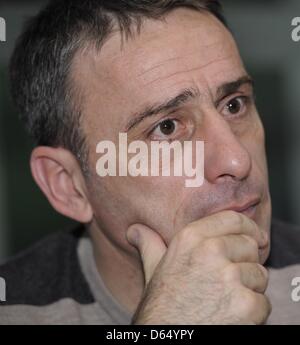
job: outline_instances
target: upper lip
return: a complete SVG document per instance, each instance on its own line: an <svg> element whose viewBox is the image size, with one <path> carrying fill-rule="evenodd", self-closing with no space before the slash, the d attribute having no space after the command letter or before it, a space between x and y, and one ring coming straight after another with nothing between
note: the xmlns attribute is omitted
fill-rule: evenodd
<svg viewBox="0 0 300 345"><path fill-rule="evenodd" d="M247 210L249 208L255 206L260 203L260 198L252 198L252 199L244 203L239 205L235 205L228 207L225 208L224 211L227 210L231 210L237 212L243 212Z"/></svg>

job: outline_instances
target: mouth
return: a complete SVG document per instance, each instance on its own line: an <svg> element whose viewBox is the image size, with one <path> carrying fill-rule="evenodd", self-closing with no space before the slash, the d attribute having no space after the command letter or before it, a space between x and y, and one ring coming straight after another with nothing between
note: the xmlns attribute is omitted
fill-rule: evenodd
<svg viewBox="0 0 300 345"><path fill-rule="evenodd" d="M262 201L263 200L259 197L252 197L250 200L250 198L246 201L242 203L237 203L232 205L228 207L224 207L218 211L215 212L228 211L232 211L240 213L246 216L251 219L256 223L258 224L259 219L258 218L258 209ZM259 248L260 257L264 257L269 247L269 240L265 243L260 245Z"/></svg>
<svg viewBox="0 0 300 345"><path fill-rule="evenodd" d="M249 201L240 206L240 205L235 206L227 208L226 209L226 210L230 210L244 214L246 216L254 221L256 221L257 210L261 202L261 198L254 198ZM260 256L263 256L269 246L269 242L268 240L265 244L260 246L259 249Z"/></svg>
<svg viewBox="0 0 300 345"><path fill-rule="evenodd" d="M260 200L259 198L255 198L241 205L232 206L225 209L223 210L230 210L241 213L245 215L249 218L253 220L255 219L256 212L259 204L260 204Z"/></svg>

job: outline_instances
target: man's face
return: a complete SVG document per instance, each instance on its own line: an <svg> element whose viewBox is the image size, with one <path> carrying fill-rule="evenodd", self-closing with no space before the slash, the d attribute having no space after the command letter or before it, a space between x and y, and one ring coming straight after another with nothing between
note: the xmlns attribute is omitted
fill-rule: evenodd
<svg viewBox="0 0 300 345"><path fill-rule="evenodd" d="M253 100L253 91L232 36L219 21L209 14L179 8L168 15L165 21L146 20L140 33L121 44L120 34L116 33L106 42L99 53L91 49L77 56L74 63L73 76L83 96L84 129L90 150L89 164L92 175L89 180L90 201L94 209L95 221L110 240L128 252L132 250L126 240L126 229L134 223L142 223L157 231L168 245L174 235L189 223L222 210L229 209L242 212L255 220L263 231L269 232L271 212L264 142L264 131ZM204 141L205 149L204 163L205 167L205 181L202 187L188 189L185 184L186 177L99 177L96 173L96 163L100 156L95 152L98 141L109 140L118 144L119 133L128 133L128 143L139 139L150 145L151 141ZM135 116L150 107L162 104L188 90L192 90L194 95L172 109L135 121ZM265 261L268 254L268 250L261 253L261 262Z"/></svg>

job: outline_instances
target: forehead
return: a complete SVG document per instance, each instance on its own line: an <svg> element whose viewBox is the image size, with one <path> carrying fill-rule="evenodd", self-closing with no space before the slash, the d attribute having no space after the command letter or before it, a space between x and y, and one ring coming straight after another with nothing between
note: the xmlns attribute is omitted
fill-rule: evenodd
<svg viewBox="0 0 300 345"><path fill-rule="evenodd" d="M229 31L215 18L209 14L186 9L179 9L168 14L164 20L145 20L140 33L122 43L120 34L116 33L106 42L99 53L89 49L75 59L75 66L73 75L79 88L85 93L85 106L90 107L97 101L99 107L103 107L107 113L111 114L110 121L114 117L118 118L118 106L122 111L122 115L119 114L119 121L127 120L126 113L130 114L143 104L159 101L176 93L178 89L196 87L201 93L211 92L221 84L235 80L245 74L243 66L235 43Z"/></svg>

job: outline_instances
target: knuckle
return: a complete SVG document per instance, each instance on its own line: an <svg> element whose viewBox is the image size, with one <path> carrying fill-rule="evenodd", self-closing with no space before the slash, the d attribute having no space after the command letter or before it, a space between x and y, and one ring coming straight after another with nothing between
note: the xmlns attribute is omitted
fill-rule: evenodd
<svg viewBox="0 0 300 345"><path fill-rule="evenodd" d="M239 317L246 322L251 322L251 324L262 324L267 319L271 312L272 308L271 303L265 295L254 293L253 291L246 289L240 291L238 299L236 301L236 312Z"/></svg>
<svg viewBox="0 0 300 345"><path fill-rule="evenodd" d="M186 247L190 247L195 245L201 238L200 234L196 230L194 226L189 225L180 232L177 237L178 242L182 244Z"/></svg>
<svg viewBox="0 0 300 345"><path fill-rule="evenodd" d="M259 247L257 241L253 238L248 236L244 236L244 237L247 241L248 246L246 247L249 254L249 260L251 260L253 262L259 262Z"/></svg>
<svg viewBox="0 0 300 345"><path fill-rule="evenodd" d="M235 264L231 263L226 266L223 271L223 278L225 283L230 283L234 282L242 280L241 279L241 270L238 264Z"/></svg>
<svg viewBox="0 0 300 345"><path fill-rule="evenodd" d="M224 239L220 238L210 238L203 242L202 249L205 254L215 256L219 256L220 254L224 254L226 251L226 243Z"/></svg>
<svg viewBox="0 0 300 345"><path fill-rule="evenodd" d="M230 210L229 211L225 211L227 212L227 216L229 219L231 224L238 228L243 226L244 222L244 217L241 213Z"/></svg>
<svg viewBox="0 0 300 345"><path fill-rule="evenodd" d="M244 217L241 213L237 212L233 212L232 215L232 220L235 224L240 225L242 225L244 222Z"/></svg>
<svg viewBox="0 0 300 345"><path fill-rule="evenodd" d="M242 304L244 311L244 315L249 317L249 316L253 315L259 306L258 300L256 296L253 292L249 290L249 292L245 292L243 295L242 300Z"/></svg>
<svg viewBox="0 0 300 345"><path fill-rule="evenodd" d="M259 264L257 265L258 273L258 274L262 281L264 281L264 284L267 285L269 280L269 274L267 269L263 266Z"/></svg>
<svg viewBox="0 0 300 345"><path fill-rule="evenodd" d="M249 271L249 275L253 278L251 278L255 284L252 289L256 291L257 292L265 292L266 288L267 290L268 281L268 277L267 275L261 267L261 266L257 264L252 267L250 265L251 269Z"/></svg>
<svg viewBox="0 0 300 345"><path fill-rule="evenodd" d="M270 314L272 310L272 307L270 302L268 298L264 295L260 295L260 302L258 308L256 308L260 310L260 314L256 309L256 316L257 317L253 316L254 323L257 324L261 324L265 322Z"/></svg>
<svg viewBox="0 0 300 345"><path fill-rule="evenodd" d="M252 237L244 235L244 237L248 242L249 246L253 249L252 250L258 251L259 248L258 245L257 241Z"/></svg>

